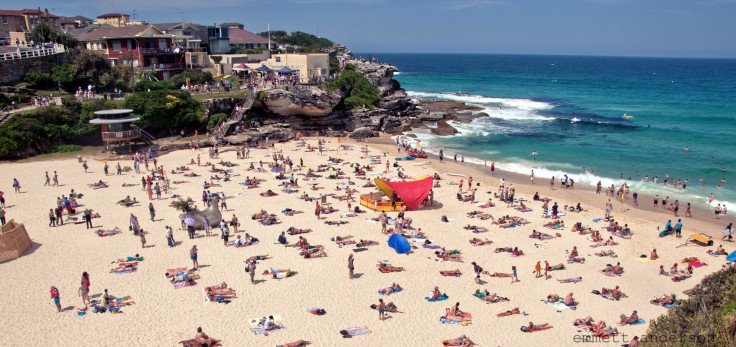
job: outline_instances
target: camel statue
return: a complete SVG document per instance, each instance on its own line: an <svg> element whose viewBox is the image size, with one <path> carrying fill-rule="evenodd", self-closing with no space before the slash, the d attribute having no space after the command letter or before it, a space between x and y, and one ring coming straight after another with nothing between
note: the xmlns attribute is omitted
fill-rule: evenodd
<svg viewBox="0 0 736 347"><path fill-rule="evenodd" d="M222 219L222 215L219 209L219 195L214 195L211 199L207 208L201 211L194 207L194 209L187 213L184 218L189 217L195 220L195 224L194 226L196 230L204 230L203 217L206 216L208 220L211 227L218 227Z"/></svg>

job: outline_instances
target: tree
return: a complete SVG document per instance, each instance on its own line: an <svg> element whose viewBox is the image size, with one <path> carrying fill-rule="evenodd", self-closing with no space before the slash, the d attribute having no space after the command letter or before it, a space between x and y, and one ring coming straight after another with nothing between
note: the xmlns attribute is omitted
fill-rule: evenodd
<svg viewBox="0 0 736 347"><path fill-rule="evenodd" d="M198 126L204 107L200 102L192 98L189 93L172 90L152 90L151 92L139 93L127 96L125 100L125 107L132 109L136 115L140 115L141 119L139 122L142 126L158 130L162 130L186 128L192 128Z"/></svg>
<svg viewBox="0 0 736 347"><path fill-rule="evenodd" d="M78 43L78 40L73 36L67 33L56 33L56 37L54 41L57 43L65 46L65 48L73 48L77 47Z"/></svg>
<svg viewBox="0 0 736 347"><path fill-rule="evenodd" d="M29 83L30 83L33 88L40 89L48 89L53 83L52 77L50 73L45 72L41 71L43 63L37 61L33 63L33 67L28 70L25 75L24 80Z"/></svg>
<svg viewBox="0 0 736 347"><path fill-rule="evenodd" d="M39 39L43 42L51 42L55 41L56 37L56 32L49 24L45 22L41 22L33 27L31 32L32 36Z"/></svg>
<svg viewBox="0 0 736 347"><path fill-rule="evenodd" d="M100 79L105 73L109 73L112 69L102 53L88 50L82 50L74 59L71 67L71 71L80 83L80 85L93 84L100 84Z"/></svg>
<svg viewBox="0 0 736 347"><path fill-rule="evenodd" d="M210 56L210 58L214 63L215 64L220 64L220 63L223 58L222 56Z"/></svg>

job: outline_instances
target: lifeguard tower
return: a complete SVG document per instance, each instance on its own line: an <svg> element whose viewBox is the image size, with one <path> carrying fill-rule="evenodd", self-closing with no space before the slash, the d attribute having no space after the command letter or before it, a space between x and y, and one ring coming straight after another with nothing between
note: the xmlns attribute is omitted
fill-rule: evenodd
<svg viewBox="0 0 736 347"><path fill-rule="evenodd" d="M141 118L132 116L133 110L127 109L115 109L111 110L105 110L94 112L98 118L90 120L90 124L99 124L101 127L102 140L108 150L111 144L126 145L130 146L132 141L141 141L150 144L155 138L141 129L131 123L139 120Z"/></svg>

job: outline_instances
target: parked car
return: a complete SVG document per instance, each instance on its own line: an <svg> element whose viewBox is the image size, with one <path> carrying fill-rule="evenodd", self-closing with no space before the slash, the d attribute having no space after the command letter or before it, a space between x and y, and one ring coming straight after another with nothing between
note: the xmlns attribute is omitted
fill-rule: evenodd
<svg viewBox="0 0 736 347"><path fill-rule="evenodd" d="M7 38L0 38L0 46L2 46L9 45L10 43L9 39Z"/></svg>

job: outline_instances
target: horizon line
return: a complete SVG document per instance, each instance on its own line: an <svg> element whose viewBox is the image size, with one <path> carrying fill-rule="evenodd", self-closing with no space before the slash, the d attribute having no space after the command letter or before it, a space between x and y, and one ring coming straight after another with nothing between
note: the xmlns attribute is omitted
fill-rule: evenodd
<svg viewBox="0 0 736 347"><path fill-rule="evenodd" d="M362 52L352 51L354 55L358 53L375 55L382 54L409 54L422 55L426 54L447 55L489 55L524 56L545 56L568 57L586 57L609 58L641 58L664 59L694 59L717 60L736 60L736 56L732 57L708 57L686 56L664 56L624 55L606 55L584 54L559 54L537 53L495 53L473 52L451 53L453 52L378 52L374 53L370 52Z"/></svg>

